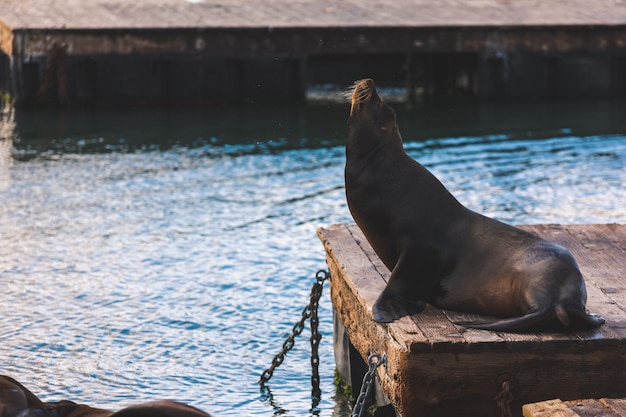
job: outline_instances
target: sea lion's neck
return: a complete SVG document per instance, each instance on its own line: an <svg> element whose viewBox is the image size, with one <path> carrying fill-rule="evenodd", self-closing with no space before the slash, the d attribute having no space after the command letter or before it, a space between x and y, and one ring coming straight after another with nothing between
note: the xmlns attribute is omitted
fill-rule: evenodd
<svg viewBox="0 0 626 417"><path fill-rule="evenodd" d="M401 137L396 127L394 131L382 136L352 134L348 135L348 140L346 146L346 157L348 162L357 161L365 162L381 154L392 154L405 155Z"/></svg>

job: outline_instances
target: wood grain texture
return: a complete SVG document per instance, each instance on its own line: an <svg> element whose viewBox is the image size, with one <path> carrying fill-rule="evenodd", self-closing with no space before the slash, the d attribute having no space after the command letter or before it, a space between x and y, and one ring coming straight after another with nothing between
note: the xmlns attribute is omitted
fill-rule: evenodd
<svg viewBox="0 0 626 417"><path fill-rule="evenodd" d="M558 399L555 399L542 402L527 404L522 407L522 412L524 417L579 417L567 404Z"/></svg>
<svg viewBox="0 0 626 417"><path fill-rule="evenodd" d="M626 416L626 399L601 398L599 399L584 399L564 402L558 399L551 400L523 405L523 417L622 417Z"/></svg>

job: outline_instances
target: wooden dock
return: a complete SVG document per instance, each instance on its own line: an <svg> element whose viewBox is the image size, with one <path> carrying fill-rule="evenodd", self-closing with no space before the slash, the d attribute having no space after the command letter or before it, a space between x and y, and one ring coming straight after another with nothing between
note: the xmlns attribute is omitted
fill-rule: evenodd
<svg viewBox="0 0 626 417"><path fill-rule="evenodd" d="M495 399L502 393L506 383L510 389L508 406L515 416L520 416L523 404L556 399L565 401L583 398L613 398L626 397L626 224L591 225L537 225L520 227L568 248L577 260L586 280L588 295L588 310L604 317L607 323L597 330L565 334L559 333L515 334L466 329L453 323L478 317L429 307L423 313L388 324L377 323L372 319L371 308L390 275L356 225L337 225L319 229L318 234L324 245L331 274L331 296L338 325L346 331L351 346L364 360L372 353L387 354L387 364L376 371L384 394L402 417L455 415L460 416L498 416L501 412ZM355 360L345 348L346 352L336 352L340 362Z"/></svg>
<svg viewBox="0 0 626 417"><path fill-rule="evenodd" d="M602 398L600 399L566 401L562 401L558 399L524 405L522 409L524 417L622 417L626 416L626 399L620 399Z"/></svg>
<svg viewBox="0 0 626 417"><path fill-rule="evenodd" d="M87 1L65 0L3 0L0 9L0 89L18 104L155 104L249 102L296 102L305 100L310 89L331 84L341 87L366 76L375 78L379 85L404 88L407 100L460 94L481 98L584 97L626 96L626 0L514 0L299 0L109 0Z"/></svg>

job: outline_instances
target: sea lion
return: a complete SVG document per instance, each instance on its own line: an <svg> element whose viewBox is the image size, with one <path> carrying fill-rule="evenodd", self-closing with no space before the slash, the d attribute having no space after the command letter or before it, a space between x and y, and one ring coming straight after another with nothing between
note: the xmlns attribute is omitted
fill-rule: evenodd
<svg viewBox="0 0 626 417"><path fill-rule="evenodd" d="M112 415L112 411L92 407L84 404L80 404L67 400L60 400L62 401L48 402L43 402L39 405L35 406L30 406L20 411L15 417L108 417Z"/></svg>
<svg viewBox="0 0 626 417"><path fill-rule="evenodd" d="M16 380L10 377L0 375L0 417L14 417L21 411L31 406L36 406L41 405L41 401L33 394Z"/></svg>
<svg viewBox="0 0 626 417"><path fill-rule="evenodd" d="M111 417L210 417L210 415L199 409L182 403L169 400L158 400L128 407L118 411L112 414Z"/></svg>
<svg viewBox="0 0 626 417"><path fill-rule="evenodd" d="M0 375L0 417L210 417L210 415L198 409L185 404L169 400L154 401L127 407L116 412L97 408L67 400L63 400L55 402L43 402L19 382L8 376Z"/></svg>
<svg viewBox="0 0 626 417"><path fill-rule="evenodd" d="M372 308L373 317L379 322L391 322L403 316L417 314L429 303L440 308L496 317L492 320L457 323L467 327L499 331L530 331L548 329L589 329L602 325L604 318L585 312L586 290L583 278L573 257L567 250L535 235L471 211L458 202L437 178L405 153L393 109L381 99L371 78L356 83L351 95L351 107L347 125L345 188L348 206L354 219L377 254L391 272L389 281Z"/></svg>

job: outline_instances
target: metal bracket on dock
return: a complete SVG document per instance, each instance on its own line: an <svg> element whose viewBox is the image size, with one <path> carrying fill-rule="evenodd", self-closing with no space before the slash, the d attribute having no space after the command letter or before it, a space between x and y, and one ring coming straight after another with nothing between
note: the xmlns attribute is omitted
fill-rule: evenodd
<svg viewBox="0 0 626 417"><path fill-rule="evenodd" d="M509 374L503 374L498 377L497 384L500 391L498 395L494 399L500 409L501 413L501 417L512 417L512 413L510 407L513 400L513 396L512 391L514 385L513 380L513 376Z"/></svg>

